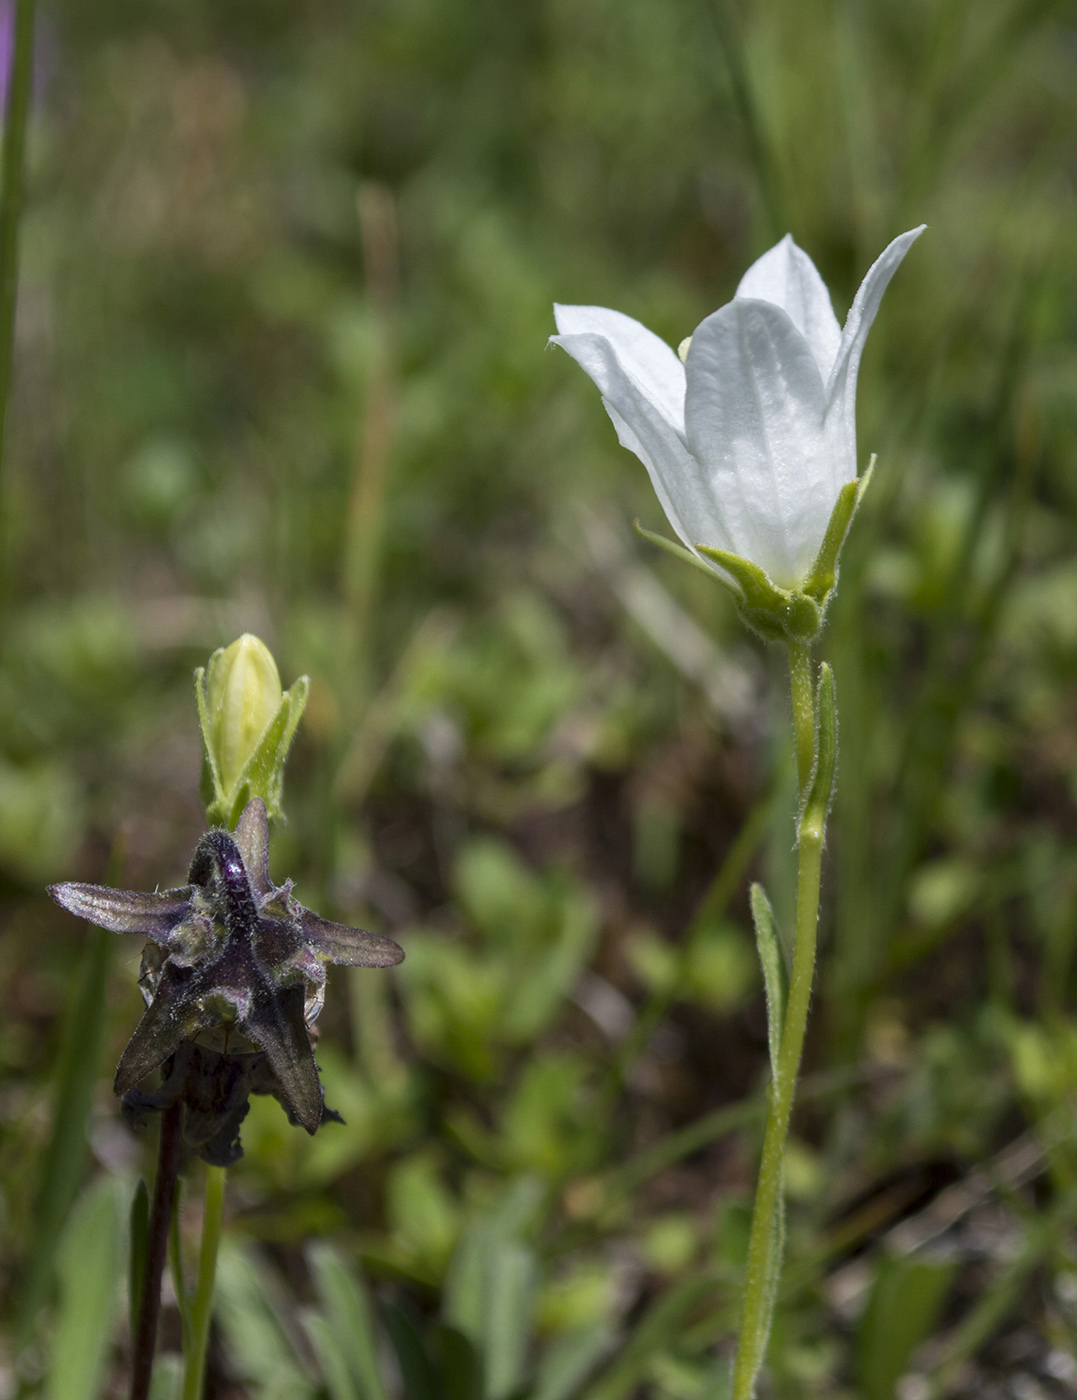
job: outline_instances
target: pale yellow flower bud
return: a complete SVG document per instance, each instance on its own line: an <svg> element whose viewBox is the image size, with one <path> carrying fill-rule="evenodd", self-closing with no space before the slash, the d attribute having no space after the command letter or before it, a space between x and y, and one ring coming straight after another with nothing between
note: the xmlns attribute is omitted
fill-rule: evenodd
<svg viewBox="0 0 1077 1400"><path fill-rule="evenodd" d="M280 819L283 770L288 749L307 698L308 684L305 676L283 693L278 669L272 654L261 640L248 633L213 654L206 669L195 672L196 690L205 754L203 794L210 823L233 827L244 806L252 797L262 797L271 819Z"/></svg>
<svg viewBox="0 0 1077 1400"><path fill-rule="evenodd" d="M260 638L246 632L229 646L214 653L206 670L207 706L211 729L210 737L222 786L230 791L279 708L283 694L278 668L272 655Z"/></svg>

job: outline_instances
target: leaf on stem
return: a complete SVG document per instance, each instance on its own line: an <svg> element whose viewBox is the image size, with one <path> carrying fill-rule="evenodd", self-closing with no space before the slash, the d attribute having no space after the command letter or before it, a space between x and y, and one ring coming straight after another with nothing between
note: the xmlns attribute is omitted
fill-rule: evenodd
<svg viewBox="0 0 1077 1400"><path fill-rule="evenodd" d="M759 957L763 973L767 1010L769 1055L773 1082L777 1081L782 1029L784 1018L786 973L781 946L771 905L761 883L752 883L750 894L751 908Z"/></svg>
<svg viewBox="0 0 1077 1400"><path fill-rule="evenodd" d="M816 705L817 713L816 726L815 761L810 788L804 806L800 823L801 836L810 834L821 841L835 785L838 741L838 726L835 683L832 669L825 661L820 668Z"/></svg>

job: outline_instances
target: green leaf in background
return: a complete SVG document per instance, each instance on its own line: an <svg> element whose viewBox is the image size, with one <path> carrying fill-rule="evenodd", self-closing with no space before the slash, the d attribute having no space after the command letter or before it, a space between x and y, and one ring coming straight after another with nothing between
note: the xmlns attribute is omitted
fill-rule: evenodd
<svg viewBox="0 0 1077 1400"><path fill-rule="evenodd" d="M436 1332L445 1396L445 1400L478 1400L485 1392L483 1369L483 1358L470 1339L457 1329L443 1323L438 1326Z"/></svg>
<svg viewBox="0 0 1077 1400"><path fill-rule="evenodd" d="M129 1219L128 1278L129 1325L131 1337L136 1335L140 1303L145 1276L149 1228L149 1197L144 1179L140 1179L131 1204Z"/></svg>
<svg viewBox="0 0 1077 1400"><path fill-rule="evenodd" d="M416 1325L405 1311L395 1303L387 1303L384 1309L386 1327L400 1366L406 1400L442 1400L437 1374Z"/></svg>
<svg viewBox="0 0 1077 1400"><path fill-rule="evenodd" d="M354 1381L344 1353L344 1339L321 1314L308 1310L300 1313L300 1319L312 1348L331 1400L361 1400L361 1395Z"/></svg>
<svg viewBox="0 0 1077 1400"><path fill-rule="evenodd" d="M82 1178L88 1150L86 1132L101 1056L104 1033L106 989L113 956L113 936L109 931L82 925L87 939L58 1066L53 1127L41 1170L28 1266L19 1305L18 1332L25 1340L51 1285L56 1244Z"/></svg>
<svg viewBox="0 0 1077 1400"><path fill-rule="evenodd" d="M897 1383L906 1370L915 1350L932 1332L949 1289L955 1270L955 1263L886 1253L878 1261L867 1305L859 1325L856 1342L857 1376L866 1400L894 1400Z"/></svg>
<svg viewBox="0 0 1077 1400"><path fill-rule="evenodd" d="M287 1317L287 1306L279 1280L267 1262L252 1248L227 1239L222 1241L217 1270L215 1315L220 1323L233 1369L242 1379L256 1383L259 1400L299 1400L313 1394L314 1388Z"/></svg>
<svg viewBox="0 0 1077 1400"><path fill-rule="evenodd" d="M487 1400L505 1400L514 1393L523 1380L537 1272L534 1252L524 1245L514 1242L504 1242L494 1248L489 1259L489 1278L485 1329L486 1392Z"/></svg>
<svg viewBox="0 0 1077 1400"><path fill-rule="evenodd" d="M614 1340L613 1329L605 1321L587 1327L565 1332L550 1344L540 1362L535 1385L531 1400L568 1400L611 1348Z"/></svg>
<svg viewBox="0 0 1077 1400"><path fill-rule="evenodd" d="M314 1244L308 1251L307 1256L327 1326L331 1331L352 1388L351 1392L361 1400L386 1400L386 1393L379 1369L374 1321L365 1286L356 1272L348 1266L334 1249L324 1244Z"/></svg>
<svg viewBox="0 0 1077 1400"><path fill-rule="evenodd" d="M71 1217L58 1251L59 1301L45 1392L47 1400L96 1400L113 1331L121 1306L120 1286L123 1275L126 1204L123 1184L115 1178L104 1177L95 1182L83 1195Z"/></svg>

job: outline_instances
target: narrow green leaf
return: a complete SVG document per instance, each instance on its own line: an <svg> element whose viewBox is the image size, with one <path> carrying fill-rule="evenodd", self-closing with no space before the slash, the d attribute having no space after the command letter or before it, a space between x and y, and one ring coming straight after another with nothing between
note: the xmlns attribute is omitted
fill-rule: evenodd
<svg viewBox="0 0 1077 1400"><path fill-rule="evenodd" d="M610 1367L584 1392L586 1400L623 1400L634 1392L644 1376L653 1356L669 1344L679 1332L686 1318L705 1300L714 1296L717 1284L717 1279L708 1272L683 1279L655 1301L634 1328Z"/></svg>
<svg viewBox="0 0 1077 1400"><path fill-rule="evenodd" d="M607 1322L601 1322L591 1326L572 1330L557 1337L546 1350L539 1365L537 1379L530 1400L569 1400L584 1382L613 1344L613 1331Z"/></svg>
<svg viewBox="0 0 1077 1400"><path fill-rule="evenodd" d="M312 1394L314 1389L292 1328L288 1302L276 1273L254 1249L244 1248L225 1236L221 1244L216 1277L215 1315L220 1324L232 1364L240 1378L256 1383L260 1400L278 1397L282 1400L299 1400Z"/></svg>
<svg viewBox="0 0 1077 1400"><path fill-rule="evenodd" d="M418 1330L410 1317L397 1304L389 1303L384 1306L385 1324L400 1366L406 1400L441 1400L437 1375Z"/></svg>
<svg viewBox="0 0 1077 1400"><path fill-rule="evenodd" d="M953 1261L938 1261L910 1256L885 1254L878 1263L867 1305L859 1326L856 1342L857 1375L865 1400L894 1400L897 1382L907 1369L914 1351L932 1333L953 1278L955 1267Z"/></svg>
<svg viewBox="0 0 1077 1400"><path fill-rule="evenodd" d="M128 1286L130 1335L134 1336L137 1330L138 1317L145 1274L149 1227L149 1200L145 1181L140 1179L131 1203L129 1231L129 1253Z"/></svg>
<svg viewBox="0 0 1077 1400"><path fill-rule="evenodd" d="M315 1243L308 1251L308 1259L322 1306L344 1357L358 1400L388 1400L379 1368L374 1320L365 1287L357 1272L350 1268L329 1245Z"/></svg>
<svg viewBox="0 0 1077 1400"><path fill-rule="evenodd" d="M755 883L751 886L750 901L758 952L763 972L768 1022L768 1044L773 1083L777 1078L785 1005L785 970L782 950L771 905L761 884Z"/></svg>
<svg viewBox="0 0 1077 1400"><path fill-rule="evenodd" d="M810 789L805 802L800 824L802 834L809 832L821 840L834 790L836 777L838 738L838 723L834 675L829 663L823 662L820 668L817 696L816 756Z"/></svg>
<svg viewBox="0 0 1077 1400"><path fill-rule="evenodd" d="M445 1400L478 1400L484 1393L484 1375L483 1358L470 1339L457 1329L445 1324L440 1324L437 1329L437 1336L444 1387Z"/></svg>
<svg viewBox="0 0 1077 1400"><path fill-rule="evenodd" d="M331 1400L363 1400L360 1392L354 1383L349 1365L345 1356L345 1338L335 1330L325 1318L317 1313L309 1310L301 1313L300 1319L309 1340Z"/></svg>
<svg viewBox="0 0 1077 1400"><path fill-rule="evenodd" d="M81 1182L88 1152L86 1130L102 1054L107 983L113 956L113 936L106 930L86 926L87 940L80 969L79 980L67 1018L68 1033L60 1054L52 1131L42 1166L27 1273L20 1292L18 1334L24 1341L51 1286L56 1246Z"/></svg>
<svg viewBox="0 0 1077 1400"><path fill-rule="evenodd" d="M485 1324L486 1400L506 1400L521 1384L530 1330L537 1266L533 1251L518 1242L504 1242L495 1249L490 1260L489 1290L487 1299Z"/></svg>
<svg viewBox="0 0 1077 1400"><path fill-rule="evenodd" d="M453 1255L446 1279L443 1297L443 1315L446 1322L467 1336L476 1344L481 1344L487 1287L487 1256L490 1230L488 1220L482 1219L471 1224L464 1232Z"/></svg>
<svg viewBox="0 0 1077 1400"><path fill-rule="evenodd" d="M87 1190L73 1212L58 1249L59 1302L45 1393L47 1400L96 1400L121 1303L120 1287L124 1269L124 1223L126 1212L122 1185L116 1178L101 1178Z"/></svg>

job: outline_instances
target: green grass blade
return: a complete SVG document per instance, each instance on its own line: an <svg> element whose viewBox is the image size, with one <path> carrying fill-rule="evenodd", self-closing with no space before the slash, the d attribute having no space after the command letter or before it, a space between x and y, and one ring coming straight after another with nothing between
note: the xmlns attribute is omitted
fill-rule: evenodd
<svg viewBox="0 0 1077 1400"><path fill-rule="evenodd" d="M388 1400L378 1363L376 1334L371 1307L362 1281L331 1247L317 1243L308 1251L308 1260L325 1316L343 1356L356 1395L362 1400Z"/></svg>
<svg viewBox="0 0 1077 1400"><path fill-rule="evenodd" d="M321 1314L309 1311L301 1314L301 1321L314 1353L331 1400L362 1400L360 1392L353 1381L351 1372L345 1354L345 1337L337 1332Z"/></svg>
<svg viewBox="0 0 1077 1400"><path fill-rule="evenodd" d="M489 1400L505 1400L521 1385L529 1335L537 1268L533 1251L516 1242L506 1242L493 1250L490 1260L489 1292L487 1297L485 1325L486 1395Z"/></svg>
<svg viewBox="0 0 1077 1400"><path fill-rule="evenodd" d="M868 1302L857 1334L857 1375L865 1400L894 1400L897 1382L904 1373L917 1346L929 1336L934 1327L954 1274L955 1263L888 1254L879 1261Z"/></svg>
<svg viewBox="0 0 1077 1400"><path fill-rule="evenodd" d="M613 1334L609 1324L603 1322L564 1333L549 1346L541 1361L531 1400L570 1400L612 1345Z"/></svg>
<svg viewBox="0 0 1077 1400"><path fill-rule="evenodd" d="M135 1335L137 1328L138 1312L145 1276L149 1229L149 1197L144 1179L140 1179L131 1204L129 1222L129 1255L128 1278L129 1324L131 1337Z"/></svg>
<svg viewBox="0 0 1077 1400"><path fill-rule="evenodd" d="M400 1366L406 1400L441 1400L437 1374L414 1322L399 1306L391 1303L385 1306L384 1312L386 1327Z"/></svg>
<svg viewBox="0 0 1077 1400"><path fill-rule="evenodd" d="M51 1363L45 1390L46 1400L96 1400L121 1301L120 1289L124 1258L124 1203L121 1183L112 1178L101 1178L87 1190L73 1213L58 1252L60 1298L52 1347Z"/></svg>
<svg viewBox="0 0 1077 1400"><path fill-rule="evenodd" d="M87 1155L86 1129L102 1053L106 990L113 954L113 934L87 925L88 934L79 981L68 1018L69 1035L62 1049L58 1071L53 1128L41 1170L41 1185L35 1212L29 1260L19 1308L18 1334L25 1341L51 1285L56 1246L81 1181Z"/></svg>

